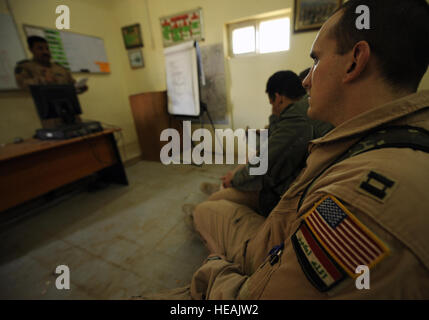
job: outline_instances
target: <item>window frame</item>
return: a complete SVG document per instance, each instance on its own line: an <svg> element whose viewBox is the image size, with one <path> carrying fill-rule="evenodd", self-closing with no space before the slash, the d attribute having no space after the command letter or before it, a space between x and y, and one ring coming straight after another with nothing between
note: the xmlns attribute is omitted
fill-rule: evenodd
<svg viewBox="0 0 429 320"><path fill-rule="evenodd" d="M227 24L228 40L228 53L230 58L242 57L251 56L255 56L268 54L283 53L289 51L290 49L291 31L292 23L290 11L282 13L268 16L264 16L263 18L256 18L244 20L245 21L234 22ZM289 21L289 49L285 50L269 52L260 53L260 34L259 29L262 22L279 19L288 17ZM234 30L246 27L248 27L252 25L255 29L255 51L246 53L234 54L233 49L232 34Z"/></svg>
<svg viewBox="0 0 429 320"><path fill-rule="evenodd" d="M259 44L259 40L257 36L258 32L258 29L257 20L249 20L245 21L231 24L228 25L229 45L229 53L230 57L243 56L255 55L256 52ZM249 26L253 26L255 30L254 36L255 40L255 51L246 53L234 54L233 51L233 39L232 35L234 30L243 28L247 27L251 27Z"/></svg>

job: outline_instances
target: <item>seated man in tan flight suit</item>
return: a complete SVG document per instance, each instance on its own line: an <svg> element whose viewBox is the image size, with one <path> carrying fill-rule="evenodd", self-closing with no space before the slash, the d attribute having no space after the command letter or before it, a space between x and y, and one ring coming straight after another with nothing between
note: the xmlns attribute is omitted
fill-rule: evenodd
<svg viewBox="0 0 429 320"><path fill-rule="evenodd" d="M17 84L21 89L28 90L28 85L59 84L74 84L75 81L71 75L70 71L55 62L51 62L51 56L48 44L44 38L37 36L30 36L27 40L28 46L33 55L33 60L25 60L18 62L15 68L15 75ZM88 90L87 85L77 90L77 93L82 93Z"/></svg>
<svg viewBox="0 0 429 320"><path fill-rule="evenodd" d="M324 137L311 141L306 166L270 214L265 220L250 209L225 200L206 202L197 206L194 216L196 228L206 242L211 254L193 276L190 286L172 291L155 298L183 299L429 299L429 222L427 193L429 178L429 90L417 92L420 83L427 70L429 62L429 4L424 0L349 0L324 23L313 44L310 55L315 62L303 84L310 96L308 116L334 124L335 128ZM358 6L365 6L370 9L370 29L357 28Z"/></svg>

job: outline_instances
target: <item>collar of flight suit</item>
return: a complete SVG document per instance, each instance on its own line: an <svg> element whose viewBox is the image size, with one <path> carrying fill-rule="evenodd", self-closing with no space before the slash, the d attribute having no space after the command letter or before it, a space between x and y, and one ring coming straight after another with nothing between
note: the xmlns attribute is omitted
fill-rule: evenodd
<svg viewBox="0 0 429 320"><path fill-rule="evenodd" d="M420 92L409 95L374 108L347 121L335 128L324 136L310 142L311 145L320 144L334 141L345 138L351 137L360 134L369 130L398 119L404 117L429 106L429 90L425 90Z"/></svg>

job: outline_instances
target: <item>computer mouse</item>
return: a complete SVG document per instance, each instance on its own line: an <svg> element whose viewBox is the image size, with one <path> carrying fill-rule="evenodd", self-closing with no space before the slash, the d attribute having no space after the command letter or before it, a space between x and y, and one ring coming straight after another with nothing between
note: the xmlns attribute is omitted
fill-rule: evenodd
<svg viewBox="0 0 429 320"><path fill-rule="evenodd" d="M12 141L15 143L22 143L24 141L21 137L17 137Z"/></svg>

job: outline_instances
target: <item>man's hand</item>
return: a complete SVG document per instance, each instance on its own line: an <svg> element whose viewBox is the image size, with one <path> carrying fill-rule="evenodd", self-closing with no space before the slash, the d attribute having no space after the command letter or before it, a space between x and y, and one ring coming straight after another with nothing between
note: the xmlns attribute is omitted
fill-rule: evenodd
<svg viewBox="0 0 429 320"><path fill-rule="evenodd" d="M229 171L226 175L221 178L222 182L224 188L231 188L232 186L232 180L234 176L234 172L233 171Z"/></svg>
<svg viewBox="0 0 429 320"><path fill-rule="evenodd" d="M47 84L54 83L54 76L52 70L50 68L46 68L43 73L44 77L44 79Z"/></svg>
<svg viewBox="0 0 429 320"><path fill-rule="evenodd" d="M82 87L76 89L76 93L79 94L86 92L88 90L88 86L86 85Z"/></svg>

